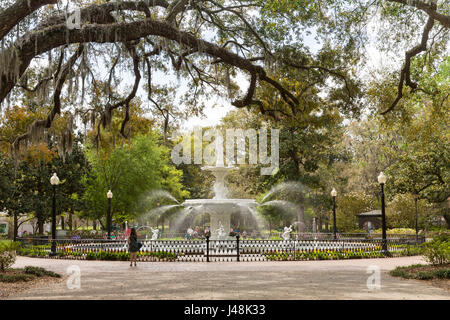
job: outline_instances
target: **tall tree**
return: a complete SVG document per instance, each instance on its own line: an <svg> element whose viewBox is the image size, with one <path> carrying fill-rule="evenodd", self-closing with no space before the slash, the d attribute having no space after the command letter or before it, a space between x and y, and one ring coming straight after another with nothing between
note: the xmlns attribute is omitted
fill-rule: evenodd
<svg viewBox="0 0 450 320"><path fill-rule="evenodd" d="M278 70L285 67L304 71L309 80L319 73L349 93L350 97L342 99L341 107L357 109L358 104L353 94L354 89L351 81L358 65L364 63L364 50L369 46L367 24L374 19L390 31L382 32L378 44L392 46L391 53L405 52L398 82L397 94L383 113L392 110L403 97L405 85L413 91L423 90L419 83L420 75L411 73L414 58L423 53L438 61L445 53L450 18L445 1L367 0L292 1L284 0L221 0L193 1L185 0L119 1L46 1L2 0L0 20L0 39L2 43L0 54L0 101L16 99L26 92L35 92L52 107L46 119L37 120L30 129L17 137L13 144L13 150L20 150L20 144L30 140L32 133L50 128L57 114L69 106L71 115L92 119L94 127L107 126L115 110L122 109L123 115L121 133L126 136L131 101L136 95L142 79L147 80L147 91L151 94L155 75L159 71L166 72L170 69L189 81L184 103L189 106L200 104L203 97L213 94L226 96L236 108L255 107L262 112L270 112L271 107L255 95L257 88L263 85L269 86L294 115L301 107L301 101L283 82ZM109 71L107 82L109 100L101 109L93 110L84 107L83 99L86 87L94 86L105 68ZM132 71L134 81L127 95L119 94L117 84L122 78L119 74L120 67ZM233 76L242 71L248 78L248 89L243 94L233 82ZM320 54L313 54L307 35L312 29L319 40ZM32 65L32 60L48 56L48 63ZM332 89L329 94L340 94ZM68 130L73 129L68 122Z"/></svg>

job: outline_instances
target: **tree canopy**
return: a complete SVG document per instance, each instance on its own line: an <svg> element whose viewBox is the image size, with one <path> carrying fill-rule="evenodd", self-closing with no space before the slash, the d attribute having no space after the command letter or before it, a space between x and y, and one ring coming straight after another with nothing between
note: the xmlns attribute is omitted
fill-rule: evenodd
<svg viewBox="0 0 450 320"><path fill-rule="evenodd" d="M148 98L152 99L157 73L174 74L188 81L180 103L199 113L206 97L223 96L235 107L256 107L261 113L295 115L304 108L303 93L314 85L344 112L358 113L362 111L361 78L358 73L370 59L367 52L372 44L388 54L396 54L396 64L390 73L383 75L384 79L398 84L379 111L385 113L394 109L406 94L417 92L432 95L438 93L423 87L420 64L414 59L419 55L425 57L428 66L436 66L445 54L450 23L449 9L445 1L367 0L337 0L315 1L295 0L151 0L135 1L41 0L37 1L7 0L0 5L0 102L15 101L25 94L31 94L39 101L51 106L46 117L39 118L26 132L21 132L13 143L12 149L17 153L22 143L35 138L51 127L56 115L68 111L72 120L67 122L67 130L73 131L73 121L77 119L96 128L108 125L115 110L122 109L123 117L120 132L126 137L131 102L141 88L146 89ZM90 90L96 90L103 85L107 93L101 108L91 108L84 100ZM243 73L248 82L247 90L241 91L234 78L238 73ZM132 80L129 88L120 87L124 69ZM70 148L70 140L61 135L57 143ZM294 81L284 82L287 76L306 81L300 86ZM377 37L372 36L369 25L377 25ZM269 87L265 92L267 96L259 96L258 88ZM272 99L279 99L281 104L274 106ZM404 58L398 56L398 52L404 52Z"/></svg>

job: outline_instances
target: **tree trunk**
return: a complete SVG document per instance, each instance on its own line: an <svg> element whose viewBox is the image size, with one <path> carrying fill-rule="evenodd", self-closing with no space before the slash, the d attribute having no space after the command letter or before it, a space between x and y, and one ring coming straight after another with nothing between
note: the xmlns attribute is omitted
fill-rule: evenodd
<svg viewBox="0 0 450 320"><path fill-rule="evenodd" d="M69 230L72 231L73 231L73 221L72 212L70 209L69 214L69 222L68 220Z"/></svg>
<svg viewBox="0 0 450 320"><path fill-rule="evenodd" d="M446 210L443 215L443 216L445 220L447 225L447 229L450 229L450 209L448 208L444 209Z"/></svg>
<svg viewBox="0 0 450 320"><path fill-rule="evenodd" d="M14 241L16 240L18 233L18 218L17 213L14 213L14 217L13 232L13 237Z"/></svg>
<svg viewBox="0 0 450 320"><path fill-rule="evenodd" d="M269 222L269 239L271 237L272 225L270 219Z"/></svg>
<svg viewBox="0 0 450 320"><path fill-rule="evenodd" d="M298 208L297 212L298 216L298 231L299 233L303 233L305 231L304 214L304 209L300 199L299 205L298 203Z"/></svg>
<svg viewBox="0 0 450 320"><path fill-rule="evenodd" d="M65 224L64 217L65 216L61 215L61 229L64 230L65 230Z"/></svg>
<svg viewBox="0 0 450 320"><path fill-rule="evenodd" d="M43 234L44 232L44 221L45 223L44 219L43 219L40 217L38 217L38 223L37 221L38 229L38 234Z"/></svg>

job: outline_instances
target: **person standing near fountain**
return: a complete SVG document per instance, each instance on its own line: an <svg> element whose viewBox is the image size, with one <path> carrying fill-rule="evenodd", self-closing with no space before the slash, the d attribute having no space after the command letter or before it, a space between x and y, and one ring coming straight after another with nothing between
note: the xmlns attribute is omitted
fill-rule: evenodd
<svg viewBox="0 0 450 320"><path fill-rule="evenodd" d="M138 244L137 232L136 232L135 228L131 228L130 235L128 239L129 250L130 256L130 266L132 266L133 260L135 265L136 267L137 259L137 252L138 252L140 248Z"/></svg>

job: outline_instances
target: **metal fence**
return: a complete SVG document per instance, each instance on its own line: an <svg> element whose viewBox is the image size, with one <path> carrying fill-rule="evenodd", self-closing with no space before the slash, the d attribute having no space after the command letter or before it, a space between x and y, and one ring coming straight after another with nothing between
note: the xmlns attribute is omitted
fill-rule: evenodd
<svg viewBox="0 0 450 320"><path fill-rule="evenodd" d="M300 240L334 240L334 233L299 233L293 232L289 235L291 239ZM264 233L258 232L254 234L248 233L244 236L240 232L241 240L276 240L272 238L284 239L282 237L283 232L271 232L273 233L265 232ZM336 233L336 239L381 239L383 235L376 233ZM204 234L202 233L190 236L186 233L179 233L163 232L158 235L158 239L162 238L167 240L177 238L179 239L192 240L204 239ZM387 239L408 239L412 241L416 241L416 234L388 234ZM419 234L418 238L419 242L424 240L424 236ZM151 239L151 233L147 235L146 241Z"/></svg>
<svg viewBox="0 0 450 320"><path fill-rule="evenodd" d="M354 239L356 238L298 240L294 239L288 240L250 240L237 237L235 239L219 240L211 240L207 238L195 240L143 240L141 249L138 253L138 261L185 261L194 262L201 261L205 262L238 261L278 261L301 260L317 260L383 257L387 255L394 256L408 254L411 248L417 245L414 239L408 237L388 238L384 244L382 239ZM52 242L52 239L18 238L22 245L19 254L28 256L91 260L129 260L127 240L79 239L59 239ZM51 251L53 243L55 250L53 255Z"/></svg>

